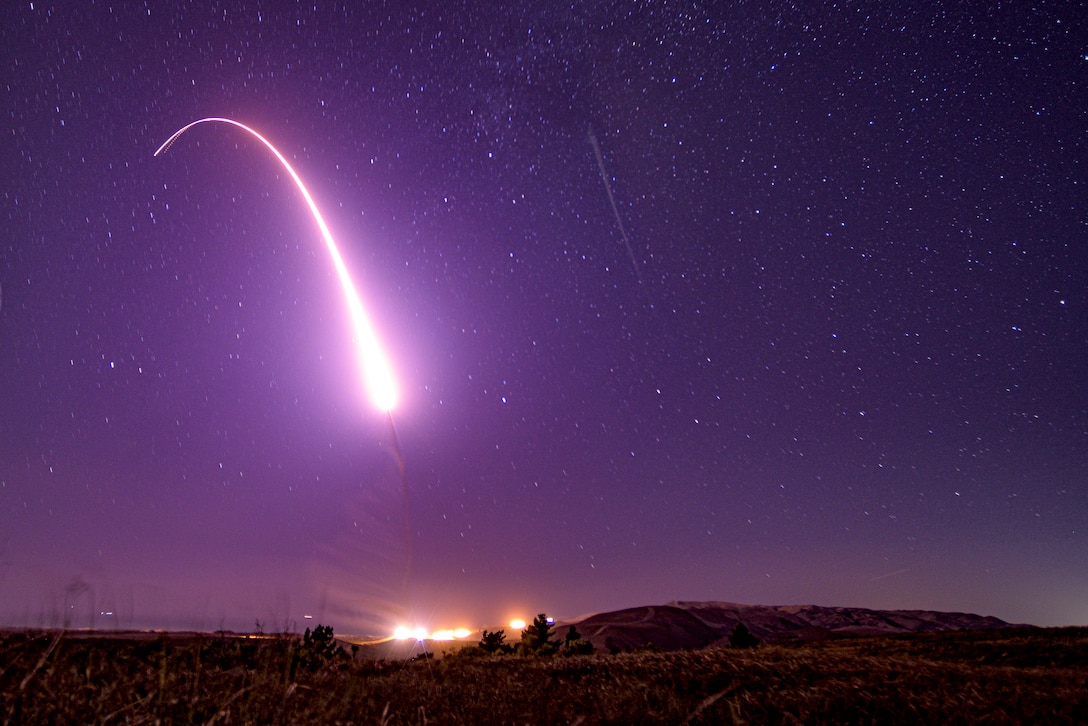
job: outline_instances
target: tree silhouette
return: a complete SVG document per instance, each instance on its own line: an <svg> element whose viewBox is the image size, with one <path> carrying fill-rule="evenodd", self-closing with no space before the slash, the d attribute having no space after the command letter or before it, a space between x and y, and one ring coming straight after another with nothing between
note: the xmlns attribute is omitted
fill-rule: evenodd
<svg viewBox="0 0 1088 726"><path fill-rule="evenodd" d="M485 629L482 633L481 641L479 646L484 652L491 653L504 652L510 649L505 643L505 631L501 629L493 632Z"/></svg>
<svg viewBox="0 0 1088 726"><path fill-rule="evenodd" d="M564 655L587 655L594 653L594 646L591 642L582 638L581 635L574 625L571 625L565 637L563 651Z"/></svg>
<svg viewBox="0 0 1088 726"><path fill-rule="evenodd" d="M731 632L728 637L731 646L735 648L751 648L759 645L760 642L740 620Z"/></svg>
<svg viewBox="0 0 1088 726"><path fill-rule="evenodd" d="M522 631L521 642L519 648L522 652L537 654L551 654L555 652L558 644L551 639L553 625L543 613L539 613L531 624Z"/></svg>
<svg viewBox="0 0 1088 726"><path fill-rule="evenodd" d="M308 627L304 633L302 641L297 653L297 657L301 665L313 669L321 666L333 660L346 657L346 653L341 648L334 638L334 632L332 626L317 625L312 632Z"/></svg>

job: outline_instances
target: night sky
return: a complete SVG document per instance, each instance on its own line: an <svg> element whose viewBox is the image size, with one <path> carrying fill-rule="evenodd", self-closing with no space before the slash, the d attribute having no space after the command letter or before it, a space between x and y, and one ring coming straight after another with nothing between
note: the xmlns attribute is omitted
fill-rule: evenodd
<svg viewBox="0 0 1088 726"><path fill-rule="evenodd" d="M543 611L561 617L680 599L967 611L1041 625L1088 624L1088 17L1076 3L825 3L818 9L775 3L592 2L571 4L397 3L56 3L21 0L0 9L3 177L0 221L0 624L270 630L324 622L340 632L381 633L407 620L434 628L487 625ZM153 151L179 127L204 116L227 116L254 127L280 149L309 187L342 250L402 390L393 416L408 476L407 507L388 422L365 396L340 285L314 221L289 177L261 143L228 124L200 124L157 158Z"/></svg>

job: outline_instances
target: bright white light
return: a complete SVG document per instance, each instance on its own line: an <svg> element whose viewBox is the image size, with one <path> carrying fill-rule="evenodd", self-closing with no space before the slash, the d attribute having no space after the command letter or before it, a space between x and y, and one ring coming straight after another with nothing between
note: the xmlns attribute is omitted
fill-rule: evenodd
<svg viewBox="0 0 1088 726"><path fill-rule="evenodd" d="M509 626L514 630L520 630L526 628L526 621L519 618L515 618L510 621Z"/></svg>
<svg viewBox="0 0 1088 726"><path fill-rule="evenodd" d="M397 403L398 393L390 364L383 351L371 326L335 241L314 201L301 179L283 155L266 139L250 127L228 118L208 117L192 122L178 130L155 151L156 156L168 149L189 128L205 122L217 122L226 123L242 129L252 135L268 148L290 175L310 209L331 257L343 290L351 318L354 340L370 398L376 407L385 412L391 411Z"/></svg>
<svg viewBox="0 0 1088 726"><path fill-rule="evenodd" d="M428 631L424 628L418 626L414 627L402 626L398 626L394 631L393 635L394 639L402 640L413 639L420 641L426 640L430 638Z"/></svg>
<svg viewBox="0 0 1088 726"><path fill-rule="evenodd" d="M448 641L466 638L472 634L472 631L466 628L450 629L443 629L432 632L427 631L424 627L418 626L414 627L404 626L399 626L394 630L393 639L402 640L414 639L420 641L426 640L443 641Z"/></svg>

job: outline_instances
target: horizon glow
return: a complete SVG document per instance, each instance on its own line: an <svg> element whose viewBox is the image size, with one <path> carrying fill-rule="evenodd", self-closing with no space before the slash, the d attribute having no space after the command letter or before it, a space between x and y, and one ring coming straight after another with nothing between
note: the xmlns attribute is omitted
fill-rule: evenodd
<svg viewBox="0 0 1088 726"><path fill-rule="evenodd" d="M300 177L286 159L272 143L252 128L232 119L221 117L207 117L191 122L175 132L155 151L154 156L158 156L169 148L186 131L196 125L209 122L226 123L242 129L253 136L268 148L292 178L310 209L334 264L349 311L356 349L361 364L363 377L370 400L379 410L388 413L397 405L398 392L390 363L379 342L362 304L361 300L334 239L317 206Z"/></svg>

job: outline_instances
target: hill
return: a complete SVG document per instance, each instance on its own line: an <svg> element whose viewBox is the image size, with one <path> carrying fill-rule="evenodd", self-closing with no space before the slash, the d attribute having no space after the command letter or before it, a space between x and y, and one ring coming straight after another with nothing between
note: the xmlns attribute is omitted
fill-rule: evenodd
<svg viewBox="0 0 1088 726"><path fill-rule="evenodd" d="M638 607L596 614L577 621L563 623L556 631L561 638L574 625L582 637L604 651L625 651L651 646L659 650L689 650L728 644L728 635L740 621L761 641L768 643L816 641L830 638L869 635L888 635L966 630L986 630L1009 627L1009 623L994 617L972 614L914 610L885 611L845 607L824 607L811 605L771 606L747 605L722 602L696 602L676 601L663 605Z"/></svg>

